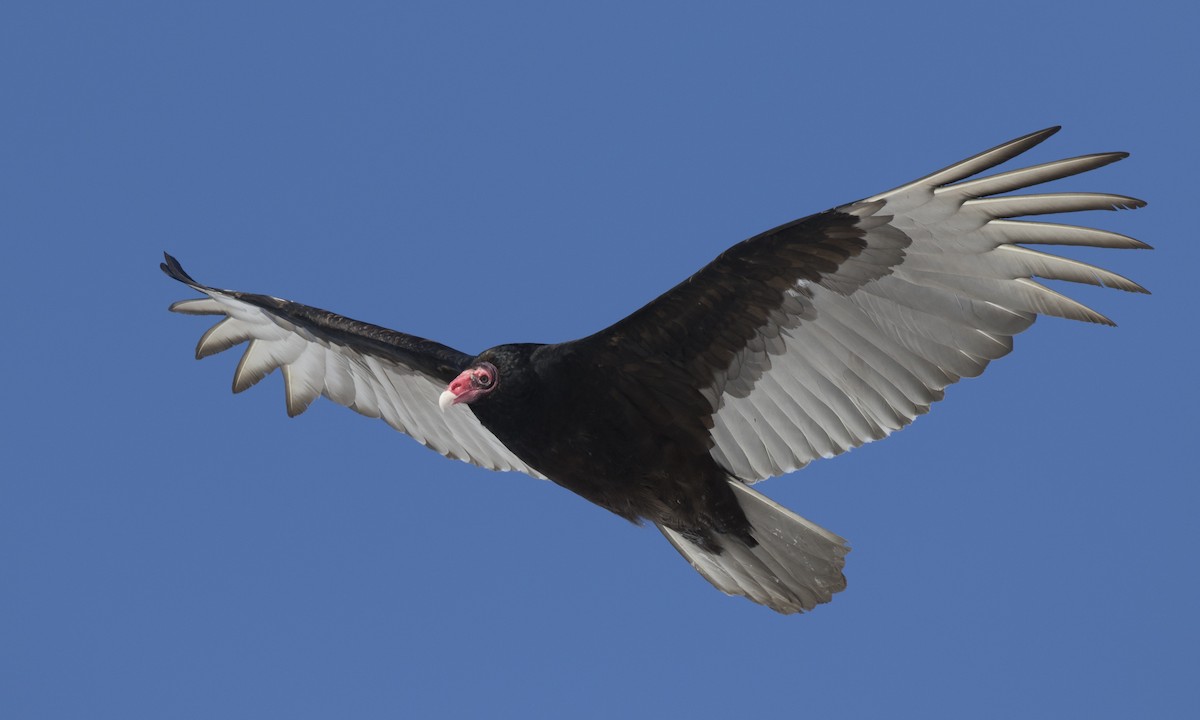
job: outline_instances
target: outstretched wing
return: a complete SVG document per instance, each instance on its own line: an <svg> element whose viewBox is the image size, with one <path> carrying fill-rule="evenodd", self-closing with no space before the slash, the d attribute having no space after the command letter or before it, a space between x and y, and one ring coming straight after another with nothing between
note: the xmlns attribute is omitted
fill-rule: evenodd
<svg viewBox="0 0 1200 720"><path fill-rule="evenodd" d="M1029 249L1023 245L1059 244L1117 248L1146 248L1142 242L1115 233L1075 226L1011 220L1020 216L1143 206L1142 200L1087 192L995 196L1098 168L1125 157L1126 153L1105 153L1067 159L971 180L966 179L1021 154L1059 130L1051 128L1013 140L902 187L776 228L732 247L692 277L608 329L577 342L620 370L624 394L665 417L697 417L694 433L704 434L713 457L736 477L749 482L792 471L817 458L833 456L902 428L942 397L944 388L962 378L979 375L990 361L1011 351L1013 336L1029 327L1040 313L1111 325L1106 317L1030 279L1035 276L1147 292L1134 282L1091 265Z"/></svg>
<svg viewBox="0 0 1200 720"><path fill-rule="evenodd" d="M169 309L183 314L224 316L201 337L196 349L197 360L247 342L247 347L233 377L233 392L245 390L278 368L282 370L288 415L299 415L321 394L366 416L379 418L440 454L494 470L517 470L539 478L543 476L518 459L469 412L441 413L436 400L447 384L468 365L471 356L429 340L346 318L330 312L269 296L217 289L200 284L189 276L169 254L161 267L167 275L208 296L174 303Z"/></svg>

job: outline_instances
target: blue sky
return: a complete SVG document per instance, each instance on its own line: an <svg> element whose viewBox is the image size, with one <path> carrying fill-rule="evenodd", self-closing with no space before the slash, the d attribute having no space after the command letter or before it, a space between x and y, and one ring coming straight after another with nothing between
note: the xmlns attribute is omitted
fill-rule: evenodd
<svg viewBox="0 0 1200 720"><path fill-rule="evenodd" d="M0 12L0 235L4 240L6 414L0 484L0 716L18 718L502 717L1181 717L1197 710L1197 494L1192 457L1196 388L1194 176L1197 163L1196 10L1190 6L919 3L587 4L535 3L66 3L8 1ZM652 530L635 528L548 483L447 461L386 427L323 401L289 421L278 375L238 397L228 392L236 354L194 362L190 354L206 323L164 310L187 293L157 271L161 251L172 251L201 282L287 297L475 351L506 341L564 341L620 319L739 240L793 218L884 190L1015 136L1055 123L1066 129L1030 155L1035 162L1095 151L1130 150L1132 158L1058 187L1129 194L1151 202L1141 211L1085 218L1156 245L1157 251L1074 253L1146 284L1149 298L1087 287L1071 293L1118 321L1117 330L1045 319L1017 340L1017 349L902 433L758 488L851 541L847 591L809 616L783 617L713 590Z"/></svg>

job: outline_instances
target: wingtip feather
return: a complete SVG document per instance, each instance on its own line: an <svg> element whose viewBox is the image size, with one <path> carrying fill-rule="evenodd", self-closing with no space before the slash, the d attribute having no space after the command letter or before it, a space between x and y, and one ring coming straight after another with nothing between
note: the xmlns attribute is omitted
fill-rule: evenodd
<svg viewBox="0 0 1200 720"><path fill-rule="evenodd" d="M168 306L168 310L171 312L190 315L226 315L225 311L216 301L209 297L203 297L177 301Z"/></svg>
<svg viewBox="0 0 1200 720"><path fill-rule="evenodd" d="M197 283L183 268L177 259L168 253L163 252L165 262L160 263L160 269L169 277L185 284L196 286Z"/></svg>
<svg viewBox="0 0 1200 720"><path fill-rule="evenodd" d="M1146 207L1148 203L1144 200L1128 196L1113 196L1118 199L1107 209L1112 211L1125 210L1134 210Z"/></svg>
<svg viewBox="0 0 1200 720"><path fill-rule="evenodd" d="M867 199L878 200L897 196L915 188L941 188L966 179L1021 155L1040 144L1060 130L1062 126L1051 126L1008 141L943 168L911 182Z"/></svg>
<svg viewBox="0 0 1200 720"><path fill-rule="evenodd" d="M1062 125L1055 125L1032 132L1013 141L1009 144L1016 144L1028 141L1032 141L1031 147L1042 142L1056 134L1062 130Z"/></svg>

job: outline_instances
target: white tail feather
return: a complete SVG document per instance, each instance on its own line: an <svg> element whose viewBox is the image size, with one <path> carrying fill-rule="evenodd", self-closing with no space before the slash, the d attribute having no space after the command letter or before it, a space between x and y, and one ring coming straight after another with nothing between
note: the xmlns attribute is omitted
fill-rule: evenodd
<svg viewBox="0 0 1200 720"><path fill-rule="evenodd" d="M710 552L693 543L677 531L658 526L669 541L701 574L720 590L731 595L741 595L781 613L789 614L811 610L817 605L831 600L833 595L847 587L842 568L849 549L844 539L801 517L740 482L731 479L730 483L751 526L751 533L758 544L752 547L730 534L715 537L722 550L718 553Z"/></svg>

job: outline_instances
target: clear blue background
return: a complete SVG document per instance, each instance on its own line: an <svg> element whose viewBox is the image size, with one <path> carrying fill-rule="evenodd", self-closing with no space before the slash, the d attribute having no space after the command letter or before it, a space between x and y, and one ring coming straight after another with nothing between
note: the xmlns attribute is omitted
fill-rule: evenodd
<svg viewBox="0 0 1200 720"><path fill-rule="evenodd" d="M311 3L9 2L0 11L0 233L2 248L4 427L0 459L0 715L6 718L645 717L1197 717L1197 643L1196 322L1197 10L1184 3ZM1147 210L1082 218L1152 243L1156 252L1075 252L1147 284L1151 297L1085 287L1070 291L1120 322L1118 330L1043 319L983 378L951 388L947 400L905 432L759 488L851 541L847 591L809 616L783 617L713 590L652 530L635 528L548 483L447 461L377 423L322 401L297 420L286 419L278 375L239 397L228 392L236 353L194 363L190 352L207 323L164 311L188 292L159 273L160 251L169 249L202 282L281 295L476 351L501 342L578 338L624 316L741 239L778 223L889 188L1017 135L1060 122L1067 129L1029 157L1036 162L1093 151L1130 150L1131 159L1057 187L1131 194L1151 201Z"/></svg>

